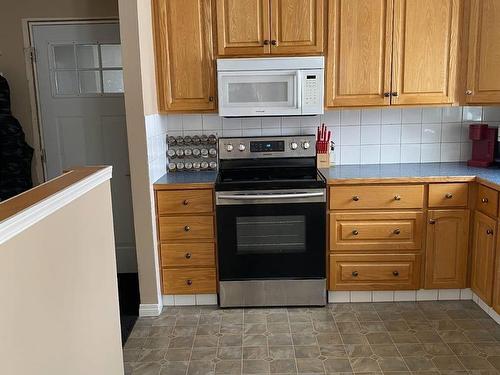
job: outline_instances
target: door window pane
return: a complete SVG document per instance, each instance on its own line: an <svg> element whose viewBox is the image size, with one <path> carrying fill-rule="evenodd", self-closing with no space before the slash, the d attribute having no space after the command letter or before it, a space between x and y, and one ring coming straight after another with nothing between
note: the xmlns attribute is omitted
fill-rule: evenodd
<svg viewBox="0 0 500 375"><path fill-rule="evenodd" d="M228 99L229 103L261 103L284 102L288 102L288 82L248 82L228 83Z"/></svg>
<svg viewBox="0 0 500 375"><path fill-rule="evenodd" d="M82 69L86 69L99 68L99 54L97 45L77 45L76 48L77 56L78 68Z"/></svg>
<svg viewBox="0 0 500 375"><path fill-rule="evenodd" d="M76 75L76 71L56 71L54 75L55 79L55 87L57 95L74 95L78 93Z"/></svg>
<svg viewBox="0 0 500 375"><path fill-rule="evenodd" d="M99 71L80 71L79 73L80 93L85 94L90 94L101 93L101 80Z"/></svg>
<svg viewBox="0 0 500 375"><path fill-rule="evenodd" d="M306 218L302 215L291 215L287 216L258 216L236 217L237 241L237 254L243 254L275 253L297 253L306 251Z"/></svg>
<svg viewBox="0 0 500 375"><path fill-rule="evenodd" d="M74 47L72 43L68 45L53 45L54 61L55 67L58 69L75 69L75 60Z"/></svg>
<svg viewBox="0 0 500 375"><path fill-rule="evenodd" d="M119 45L101 45L101 52L102 68L122 68L122 63L121 46Z"/></svg>
<svg viewBox="0 0 500 375"><path fill-rule="evenodd" d="M124 89L123 84L123 70L105 70L102 72L103 76L103 89L104 93L123 93Z"/></svg>

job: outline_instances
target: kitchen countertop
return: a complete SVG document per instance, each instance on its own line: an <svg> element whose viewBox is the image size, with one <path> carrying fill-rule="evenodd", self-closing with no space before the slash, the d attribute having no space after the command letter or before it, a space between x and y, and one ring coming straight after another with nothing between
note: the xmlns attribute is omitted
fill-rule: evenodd
<svg viewBox="0 0 500 375"><path fill-rule="evenodd" d="M191 172L179 172L167 173L158 179L154 184L154 189L158 190L167 189L181 189L185 187L184 185L190 185L189 187L205 188L212 188L217 176L217 171L193 171Z"/></svg>

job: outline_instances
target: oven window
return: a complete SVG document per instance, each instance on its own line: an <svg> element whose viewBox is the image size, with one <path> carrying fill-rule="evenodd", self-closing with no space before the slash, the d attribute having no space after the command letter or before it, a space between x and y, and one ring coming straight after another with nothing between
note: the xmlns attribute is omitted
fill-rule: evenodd
<svg viewBox="0 0 500 375"><path fill-rule="evenodd" d="M236 220L237 254L287 253L300 253L306 251L306 217L302 215L289 215L287 216L259 216L237 217Z"/></svg>
<svg viewBox="0 0 500 375"><path fill-rule="evenodd" d="M287 102L289 93L288 86L288 82L281 82L247 82L229 83L228 87L229 89L229 103L259 103L282 102Z"/></svg>

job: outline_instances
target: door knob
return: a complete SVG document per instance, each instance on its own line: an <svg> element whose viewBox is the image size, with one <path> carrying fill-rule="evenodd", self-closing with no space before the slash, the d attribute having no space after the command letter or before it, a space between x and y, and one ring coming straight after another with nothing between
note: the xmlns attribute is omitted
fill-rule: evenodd
<svg viewBox="0 0 500 375"><path fill-rule="evenodd" d="M355 229L352 231L353 236L354 234L356 237L359 233L359 231Z"/></svg>
<svg viewBox="0 0 500 375"><path fill-rule="evenodd" d="M184 231L188 232L188 230L189 232L191 228L190 227L190 226L186 225L184 228Z"/></svg>
<svg viewBox="0 0 500 375"><path fill-rule="evenodd" d="M185 258L188 259L190 259L192 255L191 254L190 252L189 252L185 254Z"/></svg>
<svg viewBox="0 0 500 375"><path fill-rule="evenodd" d="M352 274L353 277L357 277L358 276L358 272L357 271L353 271Z"/></svg>
<svg viewBox="0 0 500 375"><path fill-rule="evenodd" d="M451 199L453 196L453 194L451 193L446 193L445 197L448 199Z"/></svg>

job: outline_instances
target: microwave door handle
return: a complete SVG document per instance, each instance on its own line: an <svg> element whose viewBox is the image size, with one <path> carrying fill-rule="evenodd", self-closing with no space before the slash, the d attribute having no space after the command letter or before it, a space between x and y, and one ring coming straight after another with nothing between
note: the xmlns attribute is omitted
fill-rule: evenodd
<svg viewBox="0 0 500 375"><path fill-rule="evenodd" d="M297 108L301 110L302 113L302 81L303 77L302 76L302 72L299 70L297 70L296 73L296 87L297 93L296 97L297 101Z"/></svg>
<svg viewBox="0 0 500 375"><path fill-rule="evenodd" d="M300 198L319 197L323 196L325 192L311 192L309 193L302 193L280 194L244 194L246 195L241 194L229 195L231 194L225 195L220 195L217 197L221 199L242 200L268 199L289 199Z"/></svg>

